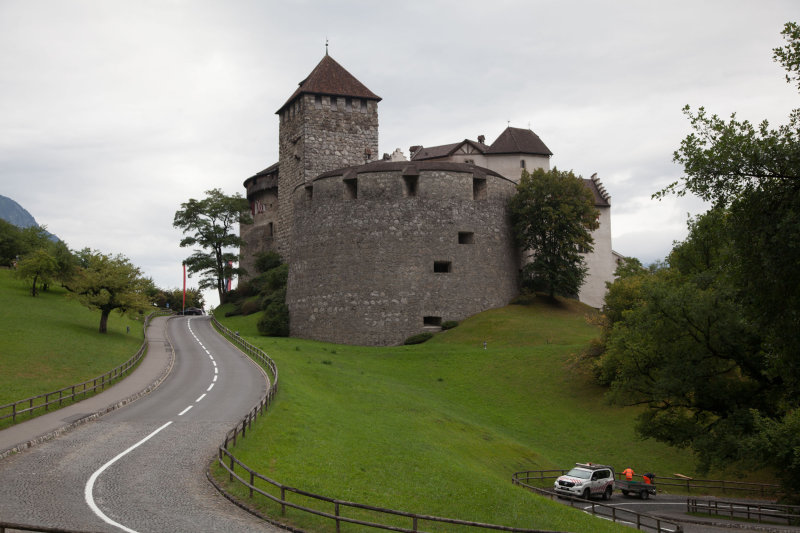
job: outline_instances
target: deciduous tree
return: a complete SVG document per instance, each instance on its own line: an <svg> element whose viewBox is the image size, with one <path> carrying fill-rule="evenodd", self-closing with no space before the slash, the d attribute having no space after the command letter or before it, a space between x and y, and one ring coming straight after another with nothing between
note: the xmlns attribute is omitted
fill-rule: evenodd
<svg viewBox="0 0 800 533"><path fill-rule="evenodd" d="M600 360L600 376L612 384L612 397L623 403L642 403L649 408L639 417L638 432L674 445L692 447L704 466L750 465L758 468L773 467L789 494L800 495L800 359L796 356L800 338L800 110L792 110L787 124L773 129L765 120L757 127L732 115L727 122L701 108L695 115L686 108L694 132L685 138L673 158L684 166L685 177L654 196L691 193L713 203L713 209L691 222L689 238L672 249L667 267L639 281L638 292L606 337L607 350ZM787 69L787 81L800 80L800 31L795 23L788 23L783 33L789 44L774 51L774 58Z"/></svg>
<svg viewBox="0 0 800 533"><path fill-rule="evenodd" d="M225 290L225 279L246 273L242 269L228 264L238 262L238 250L243 241L234 230L239 224L252 222L247 201L238 194L230 196L225 194L219 189L206 190L206 198L199 200L193 199L181 204L181 209L175 213L173 226L182 230L185 236L180 243L181 247L196 246L200 248L184 261L191 274L200 273L200 289L215 288L218 292L220 303L224 302Z"/></svg>
<svg viewBox="0 0 800 533"><path fill-rule="evenodd" d="M56 274L58 270L58 264L55 258L44 248L40 248L23 257L17 264L16 277L31 281L31 296L37 296L39 289L49 283Z"/></svg>
<svg viewBox="0 0 800 533"><path fill-rule="evenodd" d="M517 191L510 204L514 234L520 247L531 255L530 261L523 269L523 284L532 290L545 292L552 298L555 294L571 297L576 296L584 280L587 270L582 254L593 250L592 230L598 227L598 211L594 206L592 194L584 185L582 180L570 171L564 172L554 168L549 171L538 169L531 173L523 170Z"/></svg>
<svg viewBox="0 0 800 533"><path fill-rule="evenodd" d="M106 333L108 317L112 311L116 310L121 313L134 312L146 309L151 305L146 293L150 281L142 276L140 269L136 267L123 255L114 256L83 250L79 255L82 264L66 287L79 302L91 309L99 309L101 313L99 332Z"/></svg>

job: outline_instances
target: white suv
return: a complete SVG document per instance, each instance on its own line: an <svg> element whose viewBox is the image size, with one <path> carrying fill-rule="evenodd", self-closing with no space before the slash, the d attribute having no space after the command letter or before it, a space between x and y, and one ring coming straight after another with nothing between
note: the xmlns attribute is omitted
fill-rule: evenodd
<svg viewBox="0 0 800 533"><path fill-rule="evenodd" d="M557 494L583 498L588 499L592 496L600 496L606 500L610 499L613 491L615 475L613 468L605 465L587 464L578 463L566 474L559 477L554 484L554 489Z"/></svg>

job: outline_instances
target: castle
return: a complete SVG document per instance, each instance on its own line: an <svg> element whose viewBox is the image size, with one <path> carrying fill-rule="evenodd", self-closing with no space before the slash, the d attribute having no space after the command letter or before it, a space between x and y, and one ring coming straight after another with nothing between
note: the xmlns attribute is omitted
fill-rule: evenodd
<svg viewBox="0 0 800 533"><path fill-rule="evenodd" d="M290 264L286 299L292 336L349 344L394 345L421 331L439 329L444 321L459 320L484 310L505 305L518 294L520 269L524 259L512 236L508 206L523 169L549 168L550 151L532 130L509 127L489 146L483 137L435 147L412 146L409 160L400 151L378 158L378 103L382 100L327 54L276 113L279 117L279 161L244 181L254 223L242 226L241 266L253 273L255 258L262 251L275 250ZM600 226L594 233L594 251L585 256L590 271L578 299L598 308L602 305L606 282L612 279L616 261L611 250L609 196L595 175L583 183L592 191L600 216Z"/></svg>

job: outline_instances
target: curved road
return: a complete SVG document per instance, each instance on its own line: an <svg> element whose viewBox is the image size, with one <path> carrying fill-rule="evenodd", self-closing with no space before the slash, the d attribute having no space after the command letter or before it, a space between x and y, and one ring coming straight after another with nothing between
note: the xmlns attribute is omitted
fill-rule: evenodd
<svg viewBox="0 0 800 533"><path fill-rule="evenodd" d="M162 532L203 531L282 531L237 508L216 492L205 477L205 470L225 434L265 393L268 379L260 368L216 333L206 317L179 317L166 321L167 335L175 350L175 364L170 374L158 389L138 401L75 429L58 438L0 461L0 517L5 521L92 531Z"/></svg>

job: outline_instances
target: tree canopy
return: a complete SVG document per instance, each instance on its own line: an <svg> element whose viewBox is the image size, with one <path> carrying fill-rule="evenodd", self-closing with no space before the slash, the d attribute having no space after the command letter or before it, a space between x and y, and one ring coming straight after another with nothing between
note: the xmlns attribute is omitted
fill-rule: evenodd
<svg viewBox="0 0 800 533"><path fill-rule="evenodd" d="M108 317L112 311L117 310L121 313L141 311L150 307L151 303L147 295L147 291L151 284L149 279L142 277L141 271L122 255L108 255L86 249L79 252L80 265L66 287L79 302L91 309L99 309L101 313L99 332L106 333Z"/></svg>
<svg viewBox="0 0 800 533"><path fill-rule="evenodd" d="M238 262L238 250L243 241L234 230L239 224L252 223L247 201L238 194L227 196L219 189L206 190L206 197L200 200L193 199L181 204L181 209L175 213L173 226L182 230L185 236L180 243L181 247L197 246L192 255L184 261L190 274L201 274L199 285L201 289L214 288L218 291L220 302L224 302L225 290L225 279L247 273L243 269L229 265Z"/></svg>
<svg viewBox="0 0 800 533"><path fill-rule="evenodd" d="M732 115L727 122L701 108L694 114L686 108L693 132L683 140L673 159L684 166L685 176L654 196L691 193L712 202L712 210L690 221L688 238L674 247L665 264L652 269L629 269L610 285L606 307L605 350L594 366L599 380L611 386L610 397L620 403L647 405L636 426L640 433L677 446L691 447L698 455L702 467L738 465L774 469L789 494L800 495L800 358L796 355L800 339L800 110L792 110L787 124L772 129L765 120L757 127ZM797 81L800 64L800 31L795 23L786 24L783 34L789 44L774 50L774 57L787 70L787 82Z"/></svg>
<svg viewBox="0 0 800 533"><path fill-rule="evenodd" d="M582 254L592 251L594 242L590 232L599 226L598 219L599 214L594 205L592 194L584 185L583 180L569 171L535 169L531 174L524 170L515 195L511 200L510 207L514 235L521 248L530 254L530 261L523 267L523 283L528 289L545 292L551 297L558 295L570 297L576 296L585 278L587 270Z"/></svg>

